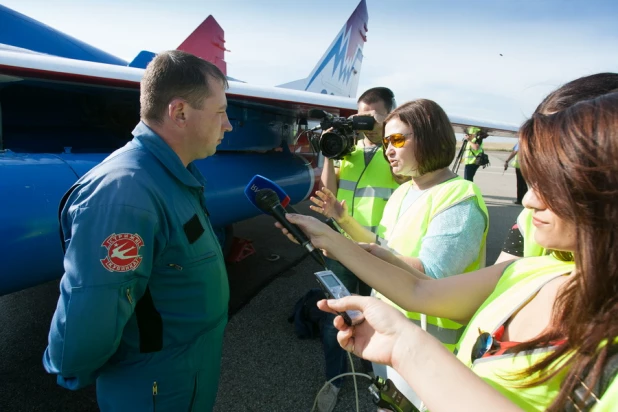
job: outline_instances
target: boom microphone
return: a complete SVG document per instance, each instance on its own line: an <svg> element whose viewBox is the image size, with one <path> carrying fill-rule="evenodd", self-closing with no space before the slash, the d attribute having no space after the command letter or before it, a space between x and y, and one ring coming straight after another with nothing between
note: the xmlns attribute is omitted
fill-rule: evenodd
<svg viewBox="0 0 618 412"><path fill-rule="evenodd" d="M310 109L308 113L308 116L309 118L320 119L327 117L329 114L323 110L319 109Z"/></svg>
<svg viewBox="0 0 618 412"><path fill-rule="evenodd" d="M286 218L286 211L281 204L277 193L271 189L266 188L264 189L260 189L256 192L255 201L256 206L264 212L272 215L282 226L286 228L303 247L305 247L312 257L322 266L326 268L326 263L320 250L316 249L299 227L290 222Z"/></svg>

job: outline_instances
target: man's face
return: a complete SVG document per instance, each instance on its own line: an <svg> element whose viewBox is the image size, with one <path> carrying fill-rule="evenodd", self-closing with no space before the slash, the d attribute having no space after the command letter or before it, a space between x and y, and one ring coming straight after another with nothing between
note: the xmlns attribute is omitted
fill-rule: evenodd
<svg viewBox="0 0 618 412"><path fill-rule="evenodd" d="M196 109L188 105L187 111L188 113L187 135L188 143L195 159L202 159L212 155L216 152L216 148L220 144L224 137L224 133L232 130L232 126L230 123L226 113L227 105L227 101L223 84L217 80L209 77L209 88L211 93L209 97L204 100L201 109Z"/></svg>
<svg viewBox="0 0 618 412"><path fill-rule="evenodd" d="M362 114L371 115L375 118L376 122L376 127L371 131L366 131L362 132L372 143L377 144L381 144L383 135L383 123L386 118L388 114L385 106L383 101L378 101L378 102L370 104L362 102L358 103L358 114Z"/></svg>

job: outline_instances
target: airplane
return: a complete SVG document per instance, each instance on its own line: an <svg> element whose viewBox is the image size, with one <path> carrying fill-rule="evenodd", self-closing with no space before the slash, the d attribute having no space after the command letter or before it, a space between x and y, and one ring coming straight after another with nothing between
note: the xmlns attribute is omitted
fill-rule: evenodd
<svg viewBox="0 0 618 412"><path fill-rule="evenodd" d="M139 119L139 83L146 65L155 54L145 50L128 63L19 13L0 5L0 176L0 296L59 278L63 275L63 253L59 238L58 207L63 194L85 173L131 139L131 132ZM320 176L322 159L313 152L307 138L308 110L320 109L338 116L350 116L356 112L356 95L362 62L362 50L367 38L368 13L365 0L361 0L330 46L307 78L275 87L256 86L229 78L228 115L234 129L226 135L214 156L194 162L208 181L205 191L213 225L226 251L233 236L233 223L256 216L258 212L246 199L243 191L248 182L257 174L267 177L283 188L294 204L306 199L316 189ZM179 47L214 63L226 73L224 32L210 15ZM484 127L494 135L514 136L517 127L456 118L453 122L455 129L470 125Z"/></svg>

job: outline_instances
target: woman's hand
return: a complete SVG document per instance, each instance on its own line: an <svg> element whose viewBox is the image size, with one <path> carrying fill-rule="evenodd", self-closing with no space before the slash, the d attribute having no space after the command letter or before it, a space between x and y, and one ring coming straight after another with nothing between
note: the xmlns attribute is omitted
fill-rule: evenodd
<svg viewBox="0 0 618 412"><path fill-rule="evenodd" d="M321 310L332 313L350 310L357 310L363 313L365 320L360 324L351 327L346 325L341 316L335 318L334 325L340 331L337 336L338 342L343 349L370 361L387 365L392 365L394 351L398 349L398 344L410 345L412 342L403 342L401 337L414 329L415 325L407 320L402 313L385 303L375 298L369 297L352 296L344 298L318 301L318 306Z"/></svg>
<svg viewBox="0 0 618 412"><path fill-rule="evenodd" d="M310 199L315 205L311 205L310 209L316 212L320 213L329 218L332 218L338 222L342 221L349 214L345 200L338 202L336 197L330 190L323 186L321 190L316 191L317 198L311 195Z"/></svg>
<svg viewBox="0 0 618 412"><path fill-rule="evenodd" d="M298 226L306 234L313 245L318 248L328 250L332 244L331 239L338 237L336 236L344 237L333 230L326 224L313 217L297 214L291 214L287 213L286 217L290 222ZM298 243L291 233L278 222L274 225L281 230L289 239L295 243Z"/></svg>

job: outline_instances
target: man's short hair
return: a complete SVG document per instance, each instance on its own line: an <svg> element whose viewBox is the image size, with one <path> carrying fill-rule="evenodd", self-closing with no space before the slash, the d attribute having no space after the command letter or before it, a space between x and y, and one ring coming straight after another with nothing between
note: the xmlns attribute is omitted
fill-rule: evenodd
<svg viewBox="0 0 618 412"><path fill-rule="evenodd" d="M227 78L217 66L192 54L178 50L172 50L158 54L148 65L145 71L140 84L140 115L142 119L148 120L161 124L165 112L172 99L179 98L186 100L193 109L201 109L205 99L211 95L209 87L209 79L212 78L220 82L224 88L228 88Z"/></svg>
<svg viewBox="0 0 618 412"><path fill-rule="evenodd" d="M396 103L395 99L394 94L389 88L383 87L376 87L367 90L359 97L357 103L373 104L379 102L383 102L388 114L396 107Z"/></svg>
<svg viewBox="0 0 618 412"><path fill-rule="evenodd" d="M423 175L449 166L455 157L456 139L452 124L444 111L436 102L426 99L418 99L404 104L398 107L386 118L385 124L396 118L412 129L414 156L418 164L418 174Z"/></svg>

